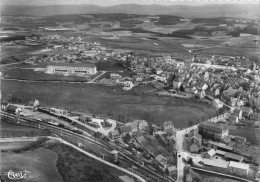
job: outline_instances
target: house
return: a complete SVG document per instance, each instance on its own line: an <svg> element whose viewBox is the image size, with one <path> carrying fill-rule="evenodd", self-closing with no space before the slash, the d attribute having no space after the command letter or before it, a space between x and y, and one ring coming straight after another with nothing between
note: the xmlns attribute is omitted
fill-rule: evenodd
<svg viewBox="0 0 260 182"><path fill-rule="evenodd" d="M132 131L130 132L143 134L148 131L148 122L144 120L133 120L135 121L126 124L127 126L131 126L132 130Z"/></svg>
<svg viewBox="0 0 260 182"><path fill-rule="evenodd" d="M231 161L229 164L229 169L230 173L235 174L233 175L237 175L241 176L239 175L247 176L249 172L249 164L242 163Z"/></svg>
<svg viewBox="0 0 260 182"><path fill-rule="evenodd" d="M17 114L19 114L22 110L22 109L16 106L12 105L9 105L6 107L6 111L10 113Z"/></svg>
<svg viewBox="0 0 260 182"><path fill-rule="evenodd" d="M204 157L210 159L211 159L215 156L216 152L216 150L215 149L211 149L206 153L205 152Z"/></svg>
<svg viewBox="0 0 260 182"><path fill-rule="evenodd" d="M212 102L213 107L216 109L224 108L222 107L224 106L223 102L218 99L214 99Z"/></svg>
<svg viewBox="0 0 260 182"><path fill-rule="evenodd" d="M50 111L56 114L66 114L66 110L59 109L52 107L51 106Z"/></svg>
<svg viewBox="0 0 260 182"><path fill-rule="evenodd" d="M236 108L232 111L232 115L236 116L237 118L238 116L238 120L241 120L243 115L243 111L240 109Z"/></svg>
<svg viewBox="0 0 260 182"><path fill-rule="evenodd" d="M157 68L156 70L156 74L159 75L163 73L163 70L161 68Z"/></svg>
<svg viewBox="0 0 260 182"><path fill-rule="evenodd" d="M114 140L116 140L120 138L120 135L119 130L112 130L111 133L110 131L108 135L109 139Z"/></svg>
<svg viewBox="0 0 260 182"><path fill-rule="evenodd" d="M33 106L34 107L38 107L39 105L39 101L35 99L31 99L33 100L29 101L29 105Z"/></svg>
<svg viewBox="0 0 260 182"><path fill-rule="evenodd" d="M253 112L252 108L248 107L241 107L242 112L242 116L248 118L250 118L253 113Z"/></svg>
<svg viewBox="0 0 260 182"><path fill-rule="evenodd" d="M202 146L202 137L199 133L198 135L198 130L191 130L186 139L187 140L188 150L191 152L198 153L200 150Z"/></svg>
<svg viewBox="0 0 260 182"><path fill-rule="evenodd" d="M162 130L168 132L166 133L172 134L175 129L172 121L166 121L164 122L163 122L162 126Z"/></svg>
<svg viewBox="0 0 260 182"><path fill-rule="evenodd" d="M126 126L130 126L131 128L131 132L137 133L138 131L138 125L139 121L138 120L134 120L134 121L126 124Z"/></svg>
<svg viewBox="0 0 260 182"><path fill-rule="evenodd" d="M129 90L133 88L133 86L134 86L132 81L124 81L123 85L124 85L123 89L125 90Z"/></svg>
<svg viewBox="0 0 260 182"><path fill-rule="evenodd" d="M92 117L91 116L87 116L81 115L83 116L79 116L79 121L83 122L84 123L91 122L92 121Z"/></svg>
<svg viewBox="0 0 260 182"><path fill-rule="evenodd" d="M132 136L128 133L127 133L123 139L125 143L129 144L134 142L134 140Z"/></svg>
<svg viewBox="0 0 260 182"><path fill-rule="evenodd" d="M227 126L227 124L223 123L215 123L207 121L208 122L206 122L199 124L198 129L199 127L199 134L202 135L203 138L208 139L219 141L221 141L221 140L229 135L229 130Z"/></svg>
<svg viewBox="0 0 260 182"><path fill-rule="evenodd" d="M242 155L234 154L235 153L226 152L224 156L224 158L228 161L243 162L244 158L245 159Z"/></svg>
<svg viewBox="0 0 260 182"><path fill-rule="evenodd" d="M9 105L9 103L7 102L1 102L1 110L6 110L6 109Z"/></svg>
<svg viewBox="0 0 260 182"><path fill-rule="evenodd" d="M167 163L167 159L161 155L159 155L155 157L155 160L164 168L166 168Z"/></svg>
<svg viewBox="0 0 260 182"><path fill-rule="evenodd" d="M235 96L235 94L239 91L236 89L231 88L233 87L229 87L229 89L223 91L223 96L226 97L231 97Z"/></svg>
<svg viewBox="0 0 260 182"><path fill-rule="evenodd" d="M238 100L237 98L231 97L231 105L232 107L236 106L236 104Z"/></svg>
<svg viewBox="0 0 260 182"><path fill-rule="evenodd" d="M176 166L169 166L167 169L169 173L169 176L172 177L176 174L177 169Z"/></svg>
<svg viewBox="0 0 260 182"><path fill-rule="evenodd" d="M117 80L121 79L123 77L120 75L115 73L111 73L110 75L110 79Z"/></svg>
<svg viewBox="0 0 260 182"><path fill-rule="evenodd" d="M123 125L125 126L120 126L119 129L120 134L123 135L124 135L132 131L132 129L130 125Z"/></svg>

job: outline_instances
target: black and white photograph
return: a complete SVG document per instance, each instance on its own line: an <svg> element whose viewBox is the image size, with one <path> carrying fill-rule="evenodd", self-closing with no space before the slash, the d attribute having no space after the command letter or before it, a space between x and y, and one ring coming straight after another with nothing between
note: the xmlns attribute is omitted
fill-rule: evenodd
<svg viewBox="0 0 260 182"><path fill-rule="evenodd" d="M255 0L26 0L0 0L0 182L260 182L260 0Z"/></svg>

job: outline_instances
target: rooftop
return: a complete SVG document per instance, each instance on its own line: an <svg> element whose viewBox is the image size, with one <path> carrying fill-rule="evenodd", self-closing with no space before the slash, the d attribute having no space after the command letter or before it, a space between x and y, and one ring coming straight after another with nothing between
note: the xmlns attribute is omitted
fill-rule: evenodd
<svg viewBox="0 0 260 182"><path fill-rule="evenodd" d="M48 64L48 66L61 67L88 67L95 68L97 67L93 64L79 63L50 63L52 64Z"/></svg>
<svg viewBox="0 0 260 182"><path fill-rule="evenodd" d="M202 123L198 126L201 128L210 130L218 132L222 132L222 131L227 129L227 125L222 123L221 123L206 122Z"/></svg>
<svg viewBox="0 0 260 182"><path fill-rule="evenodd" d="M225 158L228 158L240 161L244 159L244 157L240 155L232 153L226 152L225 154Z"/></svg>
<svg viewBox="0 0 260 182"><path fill-rule="evenodd" d="M242 163L231 161L230 160L229 167L232 167L242 169L248 170L249 168L249 164Z"/></svg>

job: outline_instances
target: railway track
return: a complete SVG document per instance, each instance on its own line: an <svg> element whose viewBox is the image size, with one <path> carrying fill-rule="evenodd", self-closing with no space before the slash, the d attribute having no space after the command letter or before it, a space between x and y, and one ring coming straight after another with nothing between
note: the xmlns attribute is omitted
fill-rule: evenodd
<svg viewBox="0 0 260 182"><path fill-rule="evenodd" d="M1 116L10 120L8 121L15 124L19 123L21 125L31 127L48 130L54 135L63 139L101 158L110 162L113 162L113 156L109 153L113 150L118 150L118 149L111 145L107 142L99 140L95 140L95 138L81 134L76 133L70 130L39 121L22 117L17 118L17 116L1 111L0 112ZM174 180L155 171L152 170L144 165L144 163L131 156L126 155L119 149L119 155L120 166L133 172L142 177L149 182L170 182L174 181Z"/></svg>

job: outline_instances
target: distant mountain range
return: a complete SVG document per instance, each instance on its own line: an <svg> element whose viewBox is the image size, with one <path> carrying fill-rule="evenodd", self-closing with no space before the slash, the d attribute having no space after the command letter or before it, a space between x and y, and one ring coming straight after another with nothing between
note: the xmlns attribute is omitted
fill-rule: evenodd
<svg viewBox="0 0 260 182"><path fill-rule="evenodd" d="M83 14L106 13L126 13L131 14L154 15L174 15L183 17L188 18L201 18L224 17L245 18L250 19L256 19L260 16L260 12L259 5L247 4L223 4L194 6L186 5L172 5L168 6L153 4L155 5L145 5L129 4L125 4L107 7L104 7L96 5L89 5L64 5L42 6L17 6L3 5L1 9L1 16L47 16L67 14Z"/></svg>

